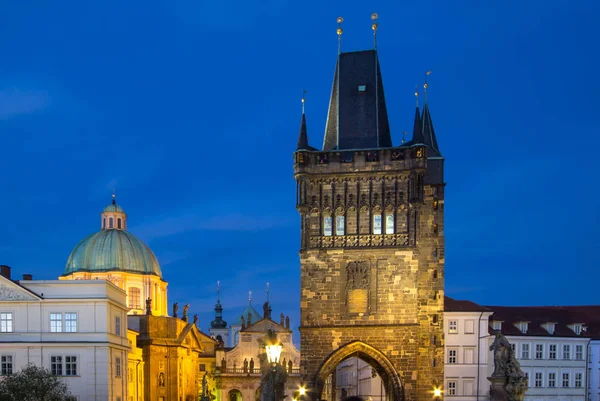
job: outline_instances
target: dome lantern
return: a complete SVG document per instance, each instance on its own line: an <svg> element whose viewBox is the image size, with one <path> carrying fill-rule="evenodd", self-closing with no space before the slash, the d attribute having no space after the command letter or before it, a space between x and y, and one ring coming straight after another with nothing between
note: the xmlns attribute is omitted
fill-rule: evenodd
<svg viewBox="0 0 600 401"><path fill-rule="evenodd" d="M116 204L116 196L113 192L112 199L112 203L104 208L103 212L101 214L101 229L104 230L116 229L119 230L127 230L127 216L123 209Z"/></svg>

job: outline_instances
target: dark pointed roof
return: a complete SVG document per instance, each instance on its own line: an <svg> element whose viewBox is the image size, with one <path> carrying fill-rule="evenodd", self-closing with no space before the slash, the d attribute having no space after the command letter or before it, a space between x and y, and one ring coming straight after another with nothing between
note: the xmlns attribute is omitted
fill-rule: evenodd
<svg viewBox="0 0 600 401"><path fill-rule="evenodd" d="M411 143L424 143L423 135L422 130L422 124L421 117L419 109L417 105L415 113L414 122L413 135Z"/></svg>
<svg viewBox="0 0 600 401"><path fill-rule="evenodd" d="M392 145L382 79L376 49L356 52L342 53L338 56L334 77L323 146L323 150L348 149L362 149L391 147Z"/></svg>
<svg viewBox="0 0 600 401"><path fill-rule="evenodd" d="M428 155L430 157L440 157L441 155L435 134L431 116L428 104L425 102L422 118L422 130L424 142L423 143L429 147Z"/></svg>
<svg viewBox="0 0 600 401"><path fill-rule="evenodd" d="M223 309L221 303L220 305L220 300L217 300L217 302L214 309L215 311L215 320L214 320L210 323L211 327L216 329L219 328L226 328L227 326L227 322L222 319L222 313Z"/></svg>
<svg viewBox="0 0 600 401"><path fill-rule="evenodd" d="M306 121L305 114L303 113L302 112L301 125L296 150L314 150L316 149L310 146L309 147L307 134Z"/></svg>

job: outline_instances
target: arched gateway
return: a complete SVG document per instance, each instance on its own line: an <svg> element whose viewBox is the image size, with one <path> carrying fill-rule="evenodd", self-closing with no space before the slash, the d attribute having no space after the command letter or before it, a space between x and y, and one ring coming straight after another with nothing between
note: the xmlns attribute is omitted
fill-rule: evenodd
<svg viewBox="0 0 600 401"><path fill-rule="evenodd" d="M401 380L394 368L393 364L389 360L382 352L371 346L360 341L354 341L339 348L328 356L323 362L309 387L320 398L323 391L323 388L328 376L335 373L335 369L341 362L350 357L358 357L371 365L381 377L385 385L385 392L387 395L387 400L404 400L403 390Z"/></svg>
<svg viewBox="0 0 600 401"><path fill-rule="evenodd" d="M364 51L339 53L335 71L322 150L308 144L307 121L303 110L297 148L294 157L294 175L296 182L296 206L300 216L301 240L300 246L301 282L301 367L303 380L316 388L310 394L313 400L318 398L325 379L340 361L355 353L372 364L386 381L388 400L430 400L433 387L442 387L443 379L444 213L444 163L434 131L429 107L425 101L421 114L417 101L412 140L393 146L377 49Z"/></svg>

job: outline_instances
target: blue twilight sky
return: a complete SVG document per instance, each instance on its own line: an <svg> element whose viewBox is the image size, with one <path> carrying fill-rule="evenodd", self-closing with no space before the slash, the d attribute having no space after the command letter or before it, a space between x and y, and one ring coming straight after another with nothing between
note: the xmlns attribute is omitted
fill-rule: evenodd
<svg viewBox="0 0 600 401"><path fill-rule="evenodd" d="M264 286L269 280L274 313L286 312L297 328L299 311L299 220L295 209L292 158L299 128L301 91L307 89L307 119L311 145L321 145L337 49L335 17L344 16L343 51L359 50L372 47L371 12L380 13L378 45L394 143L399 145L402 131L411 131L414 108L414 84L422 84L425 70L431 70L429 99L440 147L446 159L446 294L484 304L597 304L599 196L597 150L600 145L598 28L600 3L596 1L329 1L146 1L62 2L0 0L0 146L2 158L1 187L0 263L12 265L14 274L32 273L35 278L53 279L61 274L70 251L85 236L99 229L99 214L116 187L118 201L129 214L129 228L155 251L169 286L169 302L191 303L190 313L199 313L204 331L212 317L217 279L221 281L226 320L233 321L247 302L247 291L252 290L258 311L265 297Z"/></svg>

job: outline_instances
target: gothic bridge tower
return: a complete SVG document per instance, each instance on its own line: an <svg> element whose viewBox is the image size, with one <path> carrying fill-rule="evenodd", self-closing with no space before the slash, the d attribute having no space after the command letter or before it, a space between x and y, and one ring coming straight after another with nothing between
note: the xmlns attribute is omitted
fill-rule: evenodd
<svg viewBox="0 0 600 401"><path fill-rule="evenodd" d="M306 119L303 111L297 149L294 155L294 174L297 185L296 205L300 215L301 237L300 251L301 271L301 363L303 378L314 400L327 397L321 395L337 365L346 358L357 356L370 363L383 380L388 400L431 400L433 388L443 386L443 364L444 218L444 194L443 159L438 146L427 101L421 114L417 100L412 141L393 146L377 49L342 53L338 54L322 149L315 149L308 144Z"/></svg>

